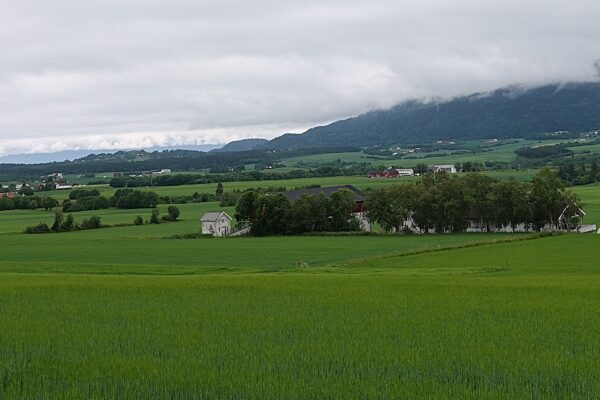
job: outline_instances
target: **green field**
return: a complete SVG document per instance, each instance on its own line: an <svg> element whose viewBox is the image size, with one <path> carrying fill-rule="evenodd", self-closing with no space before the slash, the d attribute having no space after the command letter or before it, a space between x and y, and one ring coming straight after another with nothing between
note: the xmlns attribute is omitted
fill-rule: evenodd
<svg viewBox="0 0 600 400"><path fill-rule="evenodd" d="M410 177L383 179L370 179L365 176L338 176L336 177L326 177L304 178L277 180L246 181L228 182L223 183L225 191L242 190L253 188L265 188L271 186L277 187L284 186L291 190L297 187L302 187L317 184L323 186L328 186L350 184L362 190L390 185L405 182L414 182L421 178L416 176ZM155 192L162 196L191 196L194 192L203 193L209 193L214 194L217 184L215 183L204 184L135 188L143 190L150 190ZM521 181L530 181L537 171L532 169L527 170L511 171L486 171L485 174L500 179L515 179ZM54 190L54 191L39 192L40 195L53 197L60 200L68 198L69 190ZM109 197L113 195L116 189L112 188L107 185L92 185L85 188L97 188L104 195Z"/></svg>
<svg viewBox="0 0 600 400"><path fill-rule="evenodd" d="M534 399L593 398L600 397L600 235L465 234L272 237L261 238L169 239L170 235L200 231L199 217L206 211L222 209L215 203L180 204L181 222L119 227L45 235L27 235L20 233L25 226L53 220L51 211L0 211L0 399L161 398L361 399L372 398ZM225 190L281 184L286 186L352 184L362 189L395 183L403 180L335 177L306 180L225 183ZM136 215L149 216L150 210L106 210L72 213L77 221L98 214L106 224L131 223ZM572 188L584 199L587 223L600 223L600 184ZM215 191L213 184L151 189L170 195Z"/></svg>
<svg viewBox="0 0 600 400"><path fill-rule="evenodd" d="M581 198L583 202L583 208L588 215L584 218L584 223L594 223L600 226L600 183L593 184L595 185L576 186L569 188L569 189L578 194Z"/></svg>
<svg viewBox="0 0 600 400"><path fill-rule="evenodd" d="M41 222L51 225L54 219L54 212L41 209L36 210L15 210L0 212L0 234L11 232L22 232L25 227L37 224ZM174 223L181 231L193 232L199 230L199 219L205 212L209 211L224 210L233 216L233 207L220 207L218 202L209 202L205 203L176 204L181 213L180 220L182 221ZM112 208L101 210L76 212L71 213L77 222L95 215L100 216L103 224L109 225L122 224L131 224L136 216L140 214L146 221L151 213L151 209L121 209ZM162 204L157 207L161 215L166 215L168 205ZM167 229L173 225L167 224L161 224L160 230ZM130 227L140 229L144 227Z"/></svg>
<svg viewBox="0 0 600 400"><path fill-rule="evenodd" d="M139 259L131 245L118 246L98 236L88 251L89 266L62 246L55 253L53 263L40 263L16 252L6 254L0 267L0 369L2 398L496 398L595 398L600 392L599 370L600 288L598 238L594 235L571 235L443 250L444 246L472 240L463 236L446 235L422 237L330 237L252 239L164 240L146 241L145 251L159 248L170 255L155 260ZM182 248L172 248L170 243L191 243L185 264L196 263L172 272ZM292 248L313 259L313 265L300 269L290 266ZM426 242L437 251L401 256L402 250L417 250ZM84 246L88 232L77 232L69 240ZM208 267L219 263L230 268L218 270ZM128 265L134 258L145 265Z"/></svg>
<svg viewBox="0 0 600 400"><path fill-rule="evenodd" d="M344 153L333 153L313 154L290 158L281 161L289 166L296 166L300 161L306 164L336 162L339 160L347 162L364 162L378 164L385 161L378 158L380 157L366 154L362 152L348 152Z"/></svg>
<svg viewBox="0 0 600 400"><path fill-rule="evenodd" d="M436 164L452 164L468 162L483 162L487 161L508 162L516 160L516 156L514 151L518 148L538 143L551 144L560 143L556 141L542 141L520 140L513 143L499 144L491 146L487 145L483 145L478 141L461 144L456 145L456 148L450 148L431 152L408 154L401 158L387 160L380 157L366 154L362 152L337 153L323 154L314 154L291 158L282 161L289 166L294 166L301 162L308 164L342 161L349 162L366 162L374 165L378 165L412 167L419 163ZM451 154L461 150L472 149L478 147L477 152L464 154ZM447 152L449 155L442 155Z"/></svg>

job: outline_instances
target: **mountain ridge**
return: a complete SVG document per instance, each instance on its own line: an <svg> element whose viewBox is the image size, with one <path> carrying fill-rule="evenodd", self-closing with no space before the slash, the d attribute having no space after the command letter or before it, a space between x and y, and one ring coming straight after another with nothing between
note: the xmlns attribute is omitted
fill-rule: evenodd
<svg viewBox="0 0 600 400"><path fill-rule="evenodd" d="M292 148L326 147L349 143L355 146L363 146L429 142L437 140L457 139L461 140L499 138L529 138L557 131L581 132L600 128L600 82L573 82L564 84L557 83L529 88L515 85L488 92L481 92L442 101L435 99L430 101L408 100L385 110L375 110L326 125L312 128L301 134L284 134L259 147L273 150Z"/></svg>

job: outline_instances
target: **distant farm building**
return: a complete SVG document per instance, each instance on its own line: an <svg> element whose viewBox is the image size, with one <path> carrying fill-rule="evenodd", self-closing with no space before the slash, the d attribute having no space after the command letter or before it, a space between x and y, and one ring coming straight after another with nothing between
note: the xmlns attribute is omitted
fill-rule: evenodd
<svg viewBox="0 0 600 400"><path fill-rule="evenodd" d="M73 188L73 185L67 184L61 184L57 183L56 185L55 183L55 189L58 190L68 190Z"/></svg>
<svg viewBox="0 0 600 400"><path fill-rule="evenodd" d="M449 173L453 174L457 172L456 166L452 165L433 165L429 167L433 172L440 173L440 172L445 173Z"/></svg>
<svg viewBox="0 0 600 400"><path fill-rule="evenodd" d="M14 199L16 197L16 193L14 192L0 192L0 200L1 198L5 198Z"/></svg>
<svg viewBox="0 0 600 400"><path fill-rule="evenodd" d="M361 191L351 185L337 185L339 186L324 187L303 189L287 191L281 193L292 203L306 195L323 195L326 197L330 197L335 192L342 189L348 190L353 193L355 203L355 207L353 211L353 215L360 223L361 230L368 232L371 232L371 224L367 218L365 204L365 197Z"/></svg>
<svg viewBox="0 0 600 400"><path fill-rule="evenodd" d="M223 211L212 211L204 214L201 219L202 230L202 234L211 235L218 237L229 235L231 232L231 224L232 218L228 214Z"/></svg>
<svg viewBox="0 0 600 400"><path fill-rule="evenodd" d="M368 174L368 178L392 178L397 177L414 176L414 169L401 169L389 168L383 171L375 171Z"/></svg>

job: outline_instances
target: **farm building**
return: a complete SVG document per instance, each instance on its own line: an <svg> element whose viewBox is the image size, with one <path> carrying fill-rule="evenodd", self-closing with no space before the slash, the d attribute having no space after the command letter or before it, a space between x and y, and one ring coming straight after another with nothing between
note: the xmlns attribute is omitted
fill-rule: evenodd
<svg viewBox="0 0 600 400"><path fill-rule="evenodd" d="M203 234L208 234L217 237L229 235L231 232L231 224L232 218L228 214L223 211L212 211L204 214L201 219L202 231Z"/></svg>
<svg viewBox="0 0 600 400"><path fill-rule="evenodd" d="M56 184L55 187L56 190L69 190L73 188L73 185L67 184Z"/></svg>
<svg viewBox="0 0 600 400"><path fill-rule="evenodd" d="M433 172L440 173L440 172L453 174L457 172L456 166L452 165L433 165L429 167Z"/></svg>
<svg viewBox="0 0 600 400"><path fill-rule="evenodd" d="M351 191L354 194L355 208L352 215L360 222L361 230L369 232L371 231L371 224L367 218L365 204L365 197L361 191L351 185L337 185L339 186L324 187L303 189L287 191L282 193L290 202L294 202L305 195L322 195L329 197L335 192L339 190L344 189Z"/></svg>

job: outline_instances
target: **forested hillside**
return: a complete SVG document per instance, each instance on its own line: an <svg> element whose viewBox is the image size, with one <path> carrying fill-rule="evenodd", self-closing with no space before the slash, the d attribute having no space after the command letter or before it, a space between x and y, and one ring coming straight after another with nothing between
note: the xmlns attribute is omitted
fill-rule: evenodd
<svg viewBox="0 0 600 400"><path fill-rule="evenodd" d="M516 87L500 89L493 92L457 98L447 101L408 101L387 110L374 111L325 126L313 128L302 134L287 134L272 140L267 146L274 149L336 146L349 143L356 146L380 145L402 143L426 143L434 140L504 138L532 138L559 131L581 132L600 129L600 82L561 85L555 84L526 90Z"/></svg>

